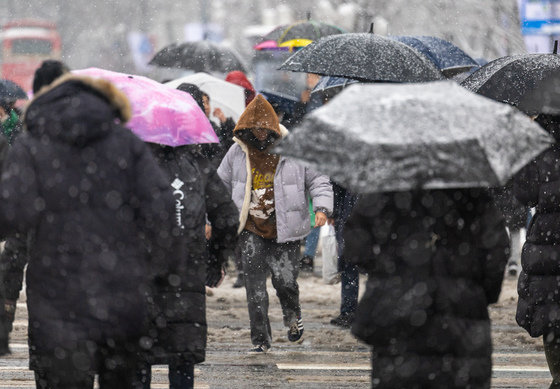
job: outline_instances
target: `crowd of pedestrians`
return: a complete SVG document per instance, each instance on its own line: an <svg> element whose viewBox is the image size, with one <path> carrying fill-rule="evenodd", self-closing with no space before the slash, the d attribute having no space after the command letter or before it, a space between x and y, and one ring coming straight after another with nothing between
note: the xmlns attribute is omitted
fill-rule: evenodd
<svg viewBox="0 0 560 389"><path fill-rule="evenodd" d="M206 292L221 284L229 261L234 263L238 274L234 287L245 287L252 347L247 352L261 355L273 348L267 288L269 276L281 305L287 340L294 343L303 342L305 313L300 306L298 278L301 271L312 271L320 226L334 225L341 287L339 314L329 323L352 330L353 335L372 346L372 387L383 388L490 388L492 343L488 305L498 300L505 272L519 277L517 322L534 337L542 336L555 387L560 387L560 298L558 293L560 228L558 214L559 151L556 144L524 168L507 187L491 191L481 188L440 189L357 194L275 149L290 132L285 125L294 126L310 111L328 101L311 106L308 94L299 102L300 115L284 122L278 109L254 89L246 75L236 70L225 79L244 88L245 109L237 121L211 106L211 97L195 84L182 83L176 89L189 95L208 119L216 116L218 123L211 122L219 143L174 146L142 141L126 127L132 113L128 97L109 81L74 74L60 61L45 61L35 74L33 97L22 114L12 101L0 101L1 133L0 236L6 243L1 255L0 353L9 353L8 341L25 272L29 325L30 370L34 370L37 388L92 388L97 374L100 388L150 388L152 364L168 365L170 388L193 388L195 364L204 362L207 337ZM554 137L560 136L557 116L540 114L533 119ZM360 272L367 275L366 290L359 302ZM520 233L529 225L526 243L521 254ZM308 246L302 256L302 241Z"/></svg>

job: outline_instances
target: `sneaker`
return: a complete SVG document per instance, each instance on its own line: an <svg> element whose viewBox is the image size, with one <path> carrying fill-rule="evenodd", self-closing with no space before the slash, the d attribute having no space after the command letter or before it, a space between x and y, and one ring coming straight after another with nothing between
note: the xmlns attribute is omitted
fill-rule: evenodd
<svg viewBox="0 0 560 389"><path fill-rule="evenodd" d="M306 255L301 258L300 267L302 272L313 272L313 258L309 256Z"/></svg>
<svg viewBox="0 0 560 389"><path fill-rule="evenodd" d="M304 328L301 316L300 318L298 318L297 322L292 324L289 329L288 332L288 339L290 342L294 342L301 343L303 340L302 336L304 332Z"/></svg>
<svg viewBox="0 0 560 389"><path fill-rule="evenodd" d="M335 318L330 321L330 324L340 327L345 328L350 328L352 323L353 323L355 317L355 313L342 313L337 317Z"/></svg>
<svg viewBox="0 0 560 389"><path fill-rule="evenodd" d="M266 344L262 344L256 346L251 349L250 349L249 353L259 354L263 354L267 353L270 349L270 345Z"/></svg>
<svg viewBox="0 0 560 389"><path fill-rule="evenodd" d="M239 272L236 280L233 285L233 288L240 288L245 286L245 282L243 273L241 272Z"/></svg>

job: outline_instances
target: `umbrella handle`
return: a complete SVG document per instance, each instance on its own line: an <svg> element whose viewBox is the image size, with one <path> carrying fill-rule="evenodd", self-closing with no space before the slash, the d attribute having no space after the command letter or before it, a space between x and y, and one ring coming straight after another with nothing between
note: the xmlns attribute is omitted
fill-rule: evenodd
<svg viewBox="0 0 560 389"><path fill-rule="evenodd" d="M370 25L369 33L373 34L374 32L374 25L373 21Z"/></svg>
<svg viewBox="0 0 560 389"><path fill-rule="evenodd" d="M558 48L558 40L555 40L554 43L553 54L557 54Z"/></svg>

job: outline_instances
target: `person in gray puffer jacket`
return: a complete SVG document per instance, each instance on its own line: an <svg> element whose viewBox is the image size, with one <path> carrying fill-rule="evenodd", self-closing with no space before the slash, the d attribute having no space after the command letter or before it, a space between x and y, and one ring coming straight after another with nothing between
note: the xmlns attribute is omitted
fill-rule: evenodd
<svg viewBox="0 0 560 389"><path fill-rule="evenodd" d="M275 141L287 135L287 130L281 126L272 106L259 94L247 107L234 129L234 143L218 167L218 174L229 190L240 214L238 249L243 267L248 304L253 352L267 352L271 345L271 331L268 316L268 295L266 291L267 272L272 273L272 283L282 306L284 325L289 328L288 339L293 342L302 342L303 328L297 280L300 258L300 240L308 234L310 229L309 220L308 196L311 197L316 215L316 227L324 225L333 208L333 191L328 177L319 174L291 160L267 151Z"/></svg>

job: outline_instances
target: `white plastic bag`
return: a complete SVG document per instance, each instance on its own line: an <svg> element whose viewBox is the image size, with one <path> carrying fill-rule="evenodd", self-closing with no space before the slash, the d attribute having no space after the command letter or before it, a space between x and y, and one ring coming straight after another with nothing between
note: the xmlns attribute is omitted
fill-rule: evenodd
<svg viewBox="0 0 560 389"><path fill-rule="evenodd" d="M322 277L324 282L331 285L340 282L340 274L338 271L338 257L337 244L334 227L335 226L329 225L326 228L328 229L327 234L322 237Z"/></svg>

